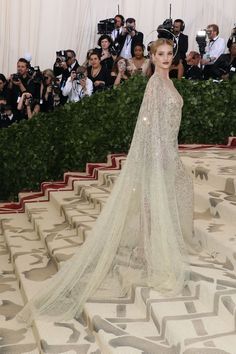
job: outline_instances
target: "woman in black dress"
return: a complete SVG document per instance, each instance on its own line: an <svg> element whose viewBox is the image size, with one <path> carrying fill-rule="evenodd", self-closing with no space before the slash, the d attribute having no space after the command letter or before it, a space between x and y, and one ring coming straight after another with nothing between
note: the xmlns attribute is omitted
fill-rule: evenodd
<svg viewBox="0 0 236 354"><path fill-rule="evenodd" d="M101 66L101 59L100 54L96 51L94 51L90 54L89 59L89 63L90 65L87 70L87 76L93 83L93 92L101 91L110 86L111 82L111 79L108 71L105 66Z"/></svg>

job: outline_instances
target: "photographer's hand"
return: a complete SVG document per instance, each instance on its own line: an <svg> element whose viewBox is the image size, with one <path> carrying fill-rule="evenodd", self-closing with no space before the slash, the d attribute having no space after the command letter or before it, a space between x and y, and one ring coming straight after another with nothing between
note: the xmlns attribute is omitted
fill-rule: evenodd
<svg viewBox="0 0 236 354"><path fill-rule="evenodd" d="M71 74L71 81L75 80L77 76L76 72L74 71L72 71Z"/></svg>
<svg viewBox="0 0 236 354"><path fill-rule="evenodd" d="M105 82L104 81L100 81L98 80L94 82L94 86L96 87L101 85L105 85Z"/></svg>
<svg viewBox="0 0 236 354"><path fill-rule="evenodd" d="M65 70L68 68L67 63L64 61L63 60L60 64L60 67Z"/></svg>
<svg viewBox="0 0 236 354"><path fill-rule="evenodd" d="M83 89L85 90L86 88L86 78L84 78L79 81L79 82Z"/></svg>
<svg viewBox="0 0 236 354"><path fill-rule="evenodd" d="M134 30L133 29L130 33L130 36L133 37L136 35L136 31Z"/></svg>

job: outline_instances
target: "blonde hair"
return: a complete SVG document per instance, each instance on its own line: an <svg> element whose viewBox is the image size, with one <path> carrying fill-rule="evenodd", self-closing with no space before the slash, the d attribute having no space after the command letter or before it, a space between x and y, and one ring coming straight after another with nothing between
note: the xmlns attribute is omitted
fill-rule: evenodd
<svg viewBox="0 0 236 354"><path fill-rule="evenodd" d="M166 44L172 47L173 49L174 45L174 42L170 39L162 38L160 38L158 39L151 44L150 52L155 55L157 50L159 46Z"/></svg>
<svg viewBox="0 0 236 354"><path fill-rule="evenodd" d="M55 78L55 76L52 70L50 69L46 69L43 71L43 75L46 76L47 76L53 79Z"/></svg>

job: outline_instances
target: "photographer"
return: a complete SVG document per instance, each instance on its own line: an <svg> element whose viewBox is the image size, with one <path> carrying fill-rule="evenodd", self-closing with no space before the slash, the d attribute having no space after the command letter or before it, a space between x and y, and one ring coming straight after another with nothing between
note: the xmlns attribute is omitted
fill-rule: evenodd
<svg viewBox="0 0 236 354"><path fill-rule="evenodd" d="M36 92L35 84L31 78L28 72L29 68L29 64L27 60L23 58L20 58L17 63L17 72L16 74L12 74L9 79L9 102L13 110L13 112L17 112L17 104L19 101L21 96L25 91L30 92L33 97L35 96L35 90Z"/></svg>
<svg viewBox="0 0 236 354"><path fill-rule="evenodd" d="M126 26L124 27L123 28L121 33L117 39L117 43L118 42L120 46L120 50L118 54L124 58L129 59L131 59L134 55L134 48L137 43L142 44L143 44L143 33L136 30L136 23L134 18L128 18L126 21Z"/></svg>
<svg viewBox="0 0 236 354"><path fill-rule="evenodd" d="M231 79L236 73L236 42L232 43L229 49L229 53L227 54L222 54L215 62L213 66L213 78L218 79L225 79L223 80Z"/></svg>
<svg viewBox="0 0 236 354"><path fill-rule="evenodd" d="M93 83L93 93L98 91L102 91L103 90L111 85L111 76L104 66L101 65L101 60L99 52L95 50L90 54L89 58L89 62L90 66L87 69L87 76Z"/></svg>
<svg viewBox="0 0 236 354"><path fill-rule="evenodd" d="M12 111L11 106L7 105L6 104L6 100L3 105L2 103L3 101L1 97L0 98L0 105L1 109L0 114L0 128L6 128L8 127L12 124L17 121L17 119L15 115L14 115Z"/></svg>
<svg viewBox="0 0 236 354"><path fill-rule="evenodd" d="M43 79L41 85L40 93L41 101L41 111L44 112L49 112L53 111L55 105L54 101L55 81L55 77L53 72L51 69L47 69L43 71ZM60 93L60 89L58 85L58 89Z"/></svg>
<svg viewBox="0 0 236 354"><path fill-rule="evenodd" d="M145 49L144 45L140 44L136 44L134 47L134 57L128 60L129 64L129 70L131 75L140 74L141 74L144 76L150 77L151 75L151 66L150 59L144 57L144 49Z"/></svg>
<svg viewBox="0 0 236 354"><path fill-rule="evenodd" d="M111 72L116 55L112 55L111 51L111 47L113 43L113 42L110 36L105 34L104 33L98 40L98 46L101 48L97 50L100 53L101 57L101 61L102 67L103 65L110 74Z"/></svg>
<svg viewBox="0 0 236 354"><path fill-rule="evenodd" d="M40 105L38 100L33 98L32 94L28 92L24 92L26 93L23 93L19 101L17 108L20 113L21 117L21 119L26 119L26 120L30 119L35 115L40 112Z"/></svg>
<svg viewBox="0 0 236 354"><path fill-rule="evenodd" d="M203 79L203 75L202 71L199 66L200 61L201 57L199 53L195 51L192 51L188 53L186 57L186 63L184 66L184 77L189 80L201 80Z"/></svg>
<svg viewBox="0 0 236 354"><path fill-rule="evenodd" d="M178 47L177 54L179 56L180 60L185 61L186 55L188 48L188 36L182 33L184 32L185 26L184 21L181 19L177 19L174 21L173 28L173 32L175 36L176 42L178 43Z"/></svg>
<svg viewBox="0 0 236 354"><path fill-rule="evenodd" d="M66 85L62 88L62 93L64 96L68 96L68 102L76 102L80 101L83 97L87 96L91 96L93 92L93 84L91 80L86 76L86 68L84 68L80 67L77 71L77 72L73 71L72 70L71 75L67 80Z"/></svg>
<svg viewBox="0 0 236 354"><path fill-rule="evenodd" d="M231 36L229 38L227 43L227 47L230 48L233 43L236 43L236 27L234 27L231 32Z"/></svg>
<svg viewBox="0 0 236 354"><path fill-rule="evenodd" d="M57 52L57 57L53 67L53 71L55 76L62 76L61 79L61 86L62 88L70 75L71 71L76 71L79 66L79 64L76 58L76 55L74 51L69 49L69 50Z"/></svg>
<svg viewBox="0 0 236 354"><path fill-rule="evenodd" d="M205 65L204 68L203 72L204 76L204 79L208 79L214 77L213 70L213 65L214 63L220 55L224 53L225 49L225 43L224 39L219 37L219 28L216 24L212 24L207 26L207 33L209 41L206 48L206 52L201 61L201 65Z"/></svg>
<svg viewBox="0 0 236 354"><path fill-rule="evenodd" d="M121 33L123 28L124 24L125 21L123 16L119 14L114 17L115 27L111 34L111 39L112 37L113 42L117 42L116 41Z"/></svg>
<svg viewBox="0 0 236 354"><path fill-rule="evenodd" d="M121 83L127 81L130 76L130 71L128 70L129 64L127 59L120 57L119 57L115 60L111 74L111 78L113 82L113 86L114 88L120 85Z"/></svg>

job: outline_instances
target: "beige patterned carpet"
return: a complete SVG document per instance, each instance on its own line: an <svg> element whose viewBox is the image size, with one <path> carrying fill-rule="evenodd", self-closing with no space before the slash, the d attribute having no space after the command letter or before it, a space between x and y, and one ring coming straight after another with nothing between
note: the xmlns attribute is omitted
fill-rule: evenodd
<svg viewBox="0 0 236 354"><path fill-rule="evenodd" d="M194 181L195 197L195 231L205 248L204 254L190 257L192 274L190 282L181 295L171 298L164 298L150 288L135 287L130 297L119 301L99 302L88 302L80 320L48 324L37 320L32 328L26 329L16 322L15 317L25 301L47 284L62 262L68 259L90 234L92 227L114 184L125 159L124 155L110 155L106 164L88 164L86 173L67 173L63 182L51 183L43 183L41 193L25 193L20 195L20 204L0 204L0 220L1 224L0 251L0 354L58 354L62 353L73 354L139 354L236 354L236 180L236 149L230 148L188 146L180 150L182 159Z"/></svg>

